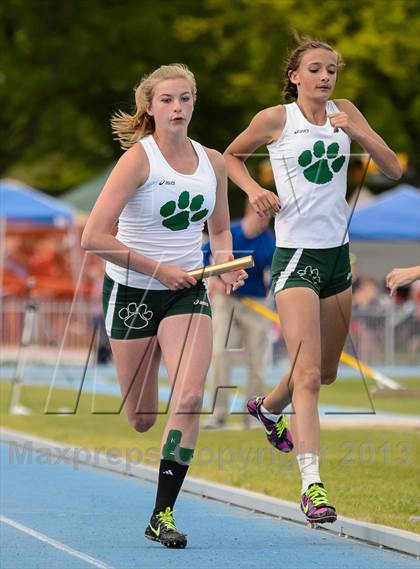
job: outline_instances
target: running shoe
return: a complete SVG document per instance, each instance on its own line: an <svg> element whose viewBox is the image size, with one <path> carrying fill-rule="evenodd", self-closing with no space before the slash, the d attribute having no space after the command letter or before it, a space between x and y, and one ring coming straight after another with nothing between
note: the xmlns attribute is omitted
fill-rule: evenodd
<svg viewBox="0 0 420 569"><path fill-rule="evenodd" d="M301 509L310 523L332 523L336 521L337 515L335 508L329 503L326 491L322 483L312 483L308 488L304 494L302 494L301 503Z"/></svg>
<svg viewBox="0 0 420 569"><path fill-rule="evenodd" d="M275 422L265 417L261 410L264 399L263 397L257 397L253 399L250 399L247 403L247 407L249 414L257 419L264 427L269 443L282 452L288 453L293 449L293 445L291 433L287 428L287 422L284 415L280 415L279 421Z"/></svg>
<svg viewBox="0 0 420 569"><path fill-rule="evenodd" d="M185 548L187 544L186 535L178 531L176 527L173 512L169 506L165 510L152 515L150 522L145 531L145 537L151 540L156 541L169 548Z"/></svg>

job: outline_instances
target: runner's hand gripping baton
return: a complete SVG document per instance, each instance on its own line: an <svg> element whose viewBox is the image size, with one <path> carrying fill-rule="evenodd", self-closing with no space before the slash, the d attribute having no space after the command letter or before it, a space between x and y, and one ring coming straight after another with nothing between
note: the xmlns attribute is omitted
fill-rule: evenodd
<svg viewBox="0 0 420 569"><path fill-rule="evenodd" d="M254 262L253 258L251 255L243 257L234 260L219 264L203 267L189 271L188 274L199 280L208 277L220 275L224 273L237 270L250 268L254 266Z"/></svg>

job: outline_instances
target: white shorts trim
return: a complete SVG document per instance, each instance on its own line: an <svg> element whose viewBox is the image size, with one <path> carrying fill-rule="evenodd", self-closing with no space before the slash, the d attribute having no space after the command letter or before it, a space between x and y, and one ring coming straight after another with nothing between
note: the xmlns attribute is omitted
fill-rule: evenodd
<svg viewBox="0 0 420 569"><path fill-rule="evenodd" d="M110 336L113 322L115 308L116 304L116 300L118 289L118 283L114 281L112 290L110 295L106 313L105 324L107 334Z"/></svg>
<svg viewBox="0 0 420 569"><path fill-rule="evenodd" d="M275 294L283 289L287 281L291 274L295 269L301 257L303 252L303 248L298 248L295 252L283 272L281 272L276 284L274 291L274 295Z"/></svg>

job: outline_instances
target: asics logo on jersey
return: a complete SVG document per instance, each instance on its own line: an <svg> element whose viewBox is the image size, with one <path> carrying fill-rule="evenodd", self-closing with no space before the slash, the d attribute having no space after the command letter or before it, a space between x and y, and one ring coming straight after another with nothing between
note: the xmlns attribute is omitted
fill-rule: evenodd
<svg viewBox="0 0 420 569"><path fill-rule="evenodd" d="M162 179L159 181L159 185L175 185L175 181Z"/></svg>
<svg viewBox="0 0 420 569"><path fill-rule="evenodd" d="M305 168L303 172L306 179L315 184L325 184L331 181L336 173L340 171L345 161L345 155L338 156L339 150L339 144L335 142L328 145L326 150L323 140L319 140L314 143L312 150L306 150L301 153L298 158L299 165ZM319 159L314 162L314 157Z"/></svg>
<svg viewBox="0 0 420 569"><path fill-rule="evenodd" d="M149 310L147 305L143 303L135 304L137 303L132 302L125 307L120 309L118 313L121 320L123 320L124 324L127 328L134 329L142 329L146 327L153 316L153 312Z"/></svg>
<svg viewBox="0 0 420 569"><path fill-rule="evenodd" d="M177 231L186 229L190 226L191 222L196 222L202 220L208 213L208 209L200 209L204 202L204 196L200 194L196 195L191 200L189 191L183 191L179 196L177 202L171 200L163 204L160 210L160 215L164 218L161 225L173 231Z"/></svg>
<svg viewBox="0 0 420 569"><path fill-rule="evenodd" d="M299 129L295 131L294 130L294 134L308 133L310 132L309 129Z"/></svg>

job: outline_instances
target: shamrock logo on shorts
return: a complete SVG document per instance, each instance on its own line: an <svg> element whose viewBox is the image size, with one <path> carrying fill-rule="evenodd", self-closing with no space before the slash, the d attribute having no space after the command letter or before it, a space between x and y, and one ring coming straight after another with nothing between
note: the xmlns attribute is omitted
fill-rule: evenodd
<svg viewBox="0 0 420 569"><path fill-rule="evenodd" d="M153 316L153 312L149 310L147 305L141 302L138 306L134 301L125 307L120 309L118 313L120 319L124 321L125 326L131 329L141 329L145 328Z"/></svg>
<svg viewBox="0 0 420 569"><path fill-rule="evenodd" d="M338 156L339 150L339 144L335 142L331 143L326 149L323 141L319 140L314 143L312 151L308 150L303 151L298 158L299 165L305 168L303 173L306 179L311 182L317 184L324 184L329 182L333 179L334 173L338 173L342 167L345 161L345 155ZM314 162L314 157L319 159Z"/></svg>
<svg viewBox="0 0 420 569"><path fill-rule="evenodd" d="M204 196L200 194L191 199L188 191L184 191L179 195L177 203L173 200L167 202L160 208L160 214L163 218L162 225L173 231L183 230L189 227L190 223L202 220L208 214L208 209L200 209L204 202Z"/></svg>
<svg viewBox="0 0 420 569"><path fill-rule="evenodd" d="M319 271L317 268L313 268L312 266L306 266L305 269L298 270L297 272L302 279L307 281L313 284L315 283L320 284L320 280Z"/></svg>

